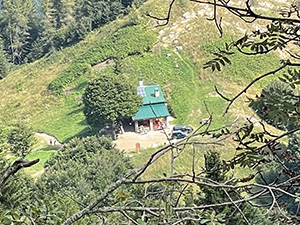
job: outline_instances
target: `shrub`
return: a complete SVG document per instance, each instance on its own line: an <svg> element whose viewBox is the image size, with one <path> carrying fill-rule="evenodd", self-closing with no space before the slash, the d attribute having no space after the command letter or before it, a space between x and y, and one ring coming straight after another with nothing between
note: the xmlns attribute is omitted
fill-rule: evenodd
<svg viewBox="0 0 300 225"><path fill-rule="evenodd" d="M35 143L35 139L34 134L32 129L23 124L17 124L11 131L8 136L8 142L11 146L11 150L15 155L19 156L24 157L28 154L30 149L33 145Z"/></svg>

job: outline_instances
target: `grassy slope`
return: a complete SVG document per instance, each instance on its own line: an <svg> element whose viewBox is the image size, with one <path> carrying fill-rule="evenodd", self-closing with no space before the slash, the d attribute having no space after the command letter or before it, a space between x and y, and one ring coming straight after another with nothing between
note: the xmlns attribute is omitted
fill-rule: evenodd
<svg viewBox="0 0 300 225"><path fill-rule="evenodd" d="M48 146L32 152L27 155L25 159L32 160L39 158L40 160L38 163L33 166L27 168L23 168L25 172L34 176L36 172L37 174L44 169L43 168L43 167L45 163L52 155L56 154L58 148L52 146ZM18 158L14 156L13 156L7 158L12 162Z"/></svg>
<svg viewBox="0 0 300 225"><path fill-rule="evenodd" d="M236 153L234 149L237 147L235 143L231 141L227 141L225 146L218 147L214 147L207 145L195 145L195 158L196 164L195 172L201 172L205 166L204 161L205 162L204 156L208 151L213 150L219 152L221 159L228 160L232 159ZM169 152L163 156L147 169L147 170L143 176L146 179L156 177L160 177L164 174L170 174L171 169L170 165L171 159L171 153ZM193 160L193 149L188 145L184 150L184 151L180 153L180 157L177 157L174 162L174 173L181 174L187 173L191 174L192 173L191 169ZM143 165L158 148L154 149L148 149L144 150L140 153L132 152L132 161L134 166L138 168ZM241 168L237 167L235 170L235 177L238 178L246 177L253 171L248 168ZM174 149L174 155L179 153Z"/></svg>
<svg viewBox="0 0 300 225"><path fill-rule="evenodd" d="M233 65L213 74L208 70L203 70L202 65L212 57L211 53L226 42L241 36L241 33L234 33L230 26L224 27L225 31L224 39L220 39L215 27L203 17L194 17L187 21L182 16L185 11L196 12L200 9L199 5L188 4L185 0L178 1L172 15L171 22L167 27L155 28L155 22L141 16L150 11L155 12L157 16L166 14L167 4L162 6L158 0L151 0L127 17L119 19L95 32L78 44L31 64L22 66L10 73L8 77L0 82L0 96L1 100L0 107L1 112L0 119L2 123L12 123L22 120L28 121L36 131L40 131L52 134L60 141L64 142L76 135L86 135L93 131L87 126L82 110L82 103L80 97L88 80L87 75L80 78L73 84L74 90L72 96L57 96L50 93L47 88L51 81L96 42L107 37L119 28L130 22L139 22L153 28L153 32L160 37L149 53L131 56L120 61L121 67L121 72L130 78L132 84L136 84L137 78L142 77L149 83L157 83L161 85L170 104L177 118L176 123L182 123L197 126L201 120L207 116L203 102L205 100L210 110L215 115L214 127L233 120L237 115L250 115L254 113L246 107L243 97L234 105L230 113L225 119L220 116L227 104L214 93L214 83L227 95L232 96L254 77L277 66L279 61L276 55L256 57L248 57L236 54L232 59ZM259 88L268 81L263 81L250 91L248 95L253 96ZM235 21L237 20L225 15L223 20ZM175 50L179 46L183 46L183 50ZM167 57L168 52L171 56Z"/></svg>
<svg viewBox="0 0 300 225"><path fill-rule="evenodd" d="M163 28L167 41L159 42L153 47L152 51L141 56L133 56L125 58L122 63L122 72L128 75L134 84L138 77L143 77L147 81L161 84L177 117L177 123L187 123L196 126L202 118L207 116L204 109L203 100L207 102L211 110L217 115L224 109L225 103L215 95L212 85L216 83L228 94L236 93L238 89L252 78L266 70L261 64L268 65L268 69L276 67L278 61L275 55L270 57L264 56L258 59L241 56L234 56L232 67L227 67L221 72L212 74L201 69L202 65L211 57L210 53L235 36L232 32L223 39L219 39L214 27L204 18L197 17L196 20L191 20L187 23L183 23L181 15L184 11L194 7L182 1L176 7L172 17L174 24ZM58 97L47 91L48 84L60 73L69 66L71 62L86 51L94 42L111 34L116 29L129 21L139 21L143 23L147 20L136 15L143 15L146 11L153 10L159 15L164 13L166 8L158 7L154 0L146 3L139 11L124 19L120 19L92 34L84 41L75 46L56 53L33 64L25 65L14 71L5 79L0 82L1 118L4 123L22 120L27 120L36 130L50 133L63 142L75 135L87 133L89 129L85 122L80 97L83 89L79 90L69 97ZM172 40L168 40L168 33L175 32L176 39L182 45L184 50L175 52L176 45L172 44ZM77 83L83 82L82 88L86 85L87 79L83 77ZM223 119L216 118L218 126ZM186 29L186 24L190 24L193 28ZM166 57L166 53L171 53L170 58Z"/></svg>

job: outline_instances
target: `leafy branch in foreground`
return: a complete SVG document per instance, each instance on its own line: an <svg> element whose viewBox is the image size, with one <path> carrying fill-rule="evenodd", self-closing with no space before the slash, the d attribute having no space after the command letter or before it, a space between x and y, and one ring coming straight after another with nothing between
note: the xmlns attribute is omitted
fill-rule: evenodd
<svg viewBox="0 0 300 225"><path fill-rule="evenodd" d="M218 52L212 54L216 56L216 57L204 64L203 69L211 68L213 72L216 70L221 71L222 67L227 64L231 64L230 60L227 56L233 55L238 52L249 56L253 56L257 55L266 54L278 49L281 50L285 50L288 45L296 45L300 41L300 37L298 33L300 28L298 26L294 26L293 24L281 21L275 21L271 24L266 26L266 27L263 31L259 30L255 30L250 33L245 35L239 39L230 43L226 43L224 49L218 49Z"/></svg>
<svg viewBox="0 0 300 225"><path fill-rule="evenodd" d="M279 142L282 138L299 133L300 127L296 127L276 136L267 131L263 124L261 130L251 123L236 129L232 126L226 127L234 130L223 133L219 130L212 130L209 123L204 131L197 130L192 137L162 148L151 155L149 160L141 167L131 171L114 183L86 207L66 220L63 224L70 224L91 213L99 213L118 212L135 224L139 224L138 219L145 221L146 212L148 220L153 219L156 223L167 224L178 224L183 221L203 221L208 223L205 213L213 215L218 211L219 215L219 222L223 222L227 211L235 208L234 212L238 212L244 224L250 224L251 222L242 204L264 208L268 213L277 211L283 220L299 224L299 219L295 216L287 214L284 209L285 203L279 200L285 195L298 201L300 197L295 193L298 191L300 175L288 165L284 145ZM264 32L256 31L226 46L228 51L220 51L213 55L217 56L204 66L213 70L221 70L221 66L231 63L229 57L233 49L245 55L251 55L266 54L277 49L282 50L287 49L289 44L299 44L298 24L300 23L298 9L294 7L294 11L290 11L287 17L273 17L255 13L250 5L250 1L245 1L245 8L228 5L229 1L215 1L211 2L191 0L193 2L213 6L213 20L222 35L221 19L217 10L222 7L246 22L250 23L259 19L273 22ZM164 207L160 204L153 206L156 201L146 202L142 199L121 206L109 207L97 207L101 202L121 187L129 185L164 185L165 189L171 192L168 197L163 199ZM165 174L161 177L147 179L143 177L150 167L161 158L171 155L171 171L173 171L175 155L177 160L187 151L192 152L192 159L191 168L183 172ZM231 159L222 161L222 165L211 166L207 162L205 166L198 164L198 159L206 148L211 144L216 146L229 140L234 141L236 145L236 153ZM225 112L226 114L233 102L257 82L264 78L278 73L289 67L299 67L297 56L291 52L291 59L283 60L278 68L258 76L232 98L225 97L216 87L216 92L225 100L229 102ZM194 186L201 187L203 192L207 189L216 191L209 196L223 199L220 201L204 204L199 199L187 201L183 200L183 195L188 193L188 186ZM265 178L266 171L263 171L263 166L270 165L274 162L280 170L275 179L269 180ZM240 178L235 176L235 170L240 167L254 170L248 176ZM215 175L220 175L221 170L229 171L228 178L217 179ZM168 24L174 1L172 1L166 18L161 18ZM175 193L175 188L181 190L180 194ZM189 217L182 212L192 212ZM256 182L257 177L261 178L260 182ZM157 193L161 201L162 196ZM291 18L290 14L296 16Z"/></svg>
<svg viewBox="0 0 300 225"><path fill-rule="evenodd" d="M231 65L231 62L227 56L229 55L233 55L235 53L233 52L229 52L229 45L226 44L226 51L219 49L219 52L217 53L213 53L216 57L213 59L205 63L203 67L204 69L211 68L213 72L216 70L221 71L221 66L225 66L227 64Z"/></svg>
<svg viewBox="0 0 300 225"><path fill-rule="evenodd" d="M247 177L242 178L238 178L234 176L217 179L211 174L225 174L221 171L230 171L238 166L245 167L255 168L262 163L268 163L267 157L270 157L280 165L282 159L278 153L278 141L282 138L300 130L300 128L292 130L274 138L264 129L258 133L254 129L253 124L246 125L242 128L235 128L234 124L228 125L224 133L225 128L215 129L210 129L208 123L207 125L193 134L192 138L187 138L175 144L168 145L152 154L149 159L144 165L137 169L132 170L112 184L99 195L96 199L81 210L67 219L63 224L71 224L88 215L96 213L105 214L118 212L131 221L135 221L134 224L138 224L138 219L143 219L146 213L148 222L151 221L155 224L159 221L163 224L169 223L176 224L183 218L187 221L195 221L205 219L205 213L209 210L213 209L218 211L219 215L224 214L226 207L235 207L244 222L248 220L246 205L242 207L241 204L255 204L259 199L272 198L267 204L271 212L275 207L274 203L283 195L287 195L298 200L298 198L294 193L289 191L291 186L297 187L299 176L290 176L283 180L275 182L263 184L254 182L250 183L240 183L252 181L259 173L251 174ZM161 159L168 158L173 150L176 154L171 154L174 159L179 160L189 151L193 150L193 161L190 169L183 173L166 174L162 177L145 179L143 176L154 163ZM201 150L212 143L217 146L219 142L224 143L233 139L238 143L239 150L234 158L226 162L220 163L216 166L206 164L205 167L200 166L197 159L202 156ZM107 198L114 195L121 189L127 186L132 188L132 185L137 186L141 185L141 192L146 194L143 198L134 199L135 194L129 191L129 199L109 206L98 206ZM195 200L199 197L194 196L192 202L187 202L183 197L195 192L189 192L188 186L192 187L196 184L200 189L214 191L221 194L223 200L215 202L213 199L210 203L203 204L202 200ZM160 185L156 187L163 187L163 195L160 194L162 189L159 188L157 193L152 191L149 195L146 187L154 186ZM236 192L245 193L237 198ZM161 206L166 202L168 202L168 206ZM182 190L179 194L175 190ZM242 152L239 146L244 147ZM186 212L191 216L188 219ZM189 213L196 211L195 215ZM161 198L166 199L161 203ZM206 161L210 157L208 153ZM278 202L278 207L282 207ZM226 215L224 218L229 219Z"/></svg>
<svg viewBox="0 0 300 225"><path fill-rule="evenodd" d="M299 102L299 98L295 89L293 89L287 84L277 80L275 80L269 84L262 90L261 94L254 99L252 99L249 105L257 114L261 118L268 123L279 129L283 130L287 130L297 126L299 119L299 115L297 109Z"/></svg>
<svg viewBox="0 0 300 225"><path fill-rule="evenodd" d="M247 90L260 80L271 75L273 75L283 70L284 68L289 67L296 67L300 66L300 63L291 63L290 61L281 62L283 63L281 64L283 65L274 70L266 73L257 77L253 80L244 88L237 94L232 98L230 99L225 96L218 90L216 86L215 87L216 92L220 95L219 96L228 102L229 102L227 106L223 115L225 115L229 110L232 104L243 94L247 92Z"/></svg>

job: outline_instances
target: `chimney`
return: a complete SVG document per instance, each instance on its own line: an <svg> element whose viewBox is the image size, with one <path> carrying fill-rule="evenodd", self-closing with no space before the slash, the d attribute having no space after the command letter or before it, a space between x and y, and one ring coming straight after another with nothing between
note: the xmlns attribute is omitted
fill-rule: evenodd
<svg viewBox="0 0 300 225"><path fill-rule="evenodd" d="M143 78L139 78L138 81L138 86L140 87L144 86L143 83Z"/></svg>
<svg viewBox="0 0 300 225"><path fill-rule="evenodd" d="M155 88L154 92L154 96L157 97L159 97L159 89L157 88Z"/></svg>

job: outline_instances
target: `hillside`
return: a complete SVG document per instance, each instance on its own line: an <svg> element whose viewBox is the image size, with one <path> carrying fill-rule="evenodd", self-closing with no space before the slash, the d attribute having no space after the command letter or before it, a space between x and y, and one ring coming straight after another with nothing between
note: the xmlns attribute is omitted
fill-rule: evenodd
<svg viewBox="0 0 300 225"><path fill-rule="evenodd" d="M70 9L76 4L77 10L68 15L61 10L66 19L76 19L76 29L72 30L74 23L60 27L42 26L35 31L54 31L51 37L46 36L36 37L36 41L30 40L29 51L18 57L10 46L0 36L0 139L0 173L2 177L0 181L0 224L83 224L232 224L247 225L300 224L298 199L300 168L299 162L300 130L300 62L299 47L300 1L287 10L291 17L284 19L273 18L286 3L281 0L270 0L266 1L246 0L252 7L241 5L243 1L231 0L216 6L217 2L204 2L215 6L202 5L196 0L110 0L81 1L63 0L63 5ZM124 133L118 120L136 112L141 101L142 106L134 117L135 121L124 119ZM114 14L105 21L99 22L101 11L107 9ZM174 5L165 25L161 26L166 16L170 2ZM13 1L9 1L12 10L26 8L22 1L18 2L21 7L15 7ZM54 12L51 7L62 8L53 0L48 12ZM4 30L3 15L0 10L0 29ZM128 4L126 8L119 8L110 3ZM82 19L79 10L90 16ZM216 18L222 22L222 30L218 25ZM89 12L97 12L98 20ZM87 12L80 8L80 4L87 7ZM139 96L129 85L137 88ZM79 38L77 31L85 31ZM101 136L102 132L114 140ZM96 27L85 27L86 22ZM236 14L225 9L238 10ZM54 39L58 45L51 46ZM70 37L76 37L76 41L71 41ZM42 45L45 40L51 44ZM247 21L254 17L255 21ZM236 17L241 12L246 13ZM67 33L73 36L63 36Z"/></svg>
<svg viewBox="0 0 300 225"><path fill-rule="evenodd" d="M240 115L253 115L252 111L248 109L242 97L236 104L239 108L233 107L225 119L220 116L227 104L214 93L214 85L229 96L235 94L244 85L256 76L278 66L279 58L276 54L252 58L237 54L232 59L233 64L220 72L211 73L211 71L202 69L203 64L212 58L212 53L227 42L241 36L247 27L237 19L224 12L224 36L221 40L217 31L212 22L208 21L205 17L210 15L212 11L209 7L188 3L184 1L178 2L174 8L169 26L156 28L157 22L145 16L147 12L161 16L165 15L168 4L163 5L157 0L150 0L123 18L118 19L90 34L87 38L76 45L57 52L33 63L20 66L13 71L4 79L0 81L1 114L0 119L3 124L10 124L20 121L25 121L32 125L35 131L48 133L56 137L59 141L64 142L75 136L83 136L93 132L87 125L83 114L81 96L87 84L88 80L103 73L115 73L117 67L117 72L129 77L132 84L136 84L138 77L143 77L147 83L157 83L161 85L176 118L175 123L182 123L197 126L202 118L208 117L203 102L207 103L209 108L214 114L215 126L228 122ZM249 25L251 30L260 25L256 23ZM257 10L263 10L263 5L257 4ZM257 89L255 87L248 93L253 95ZM268 82L264 80L257 87L264 85ZM276 7L280 7L279 2L275 1ZM239 29L231 29L232 25Z"/></svg>

